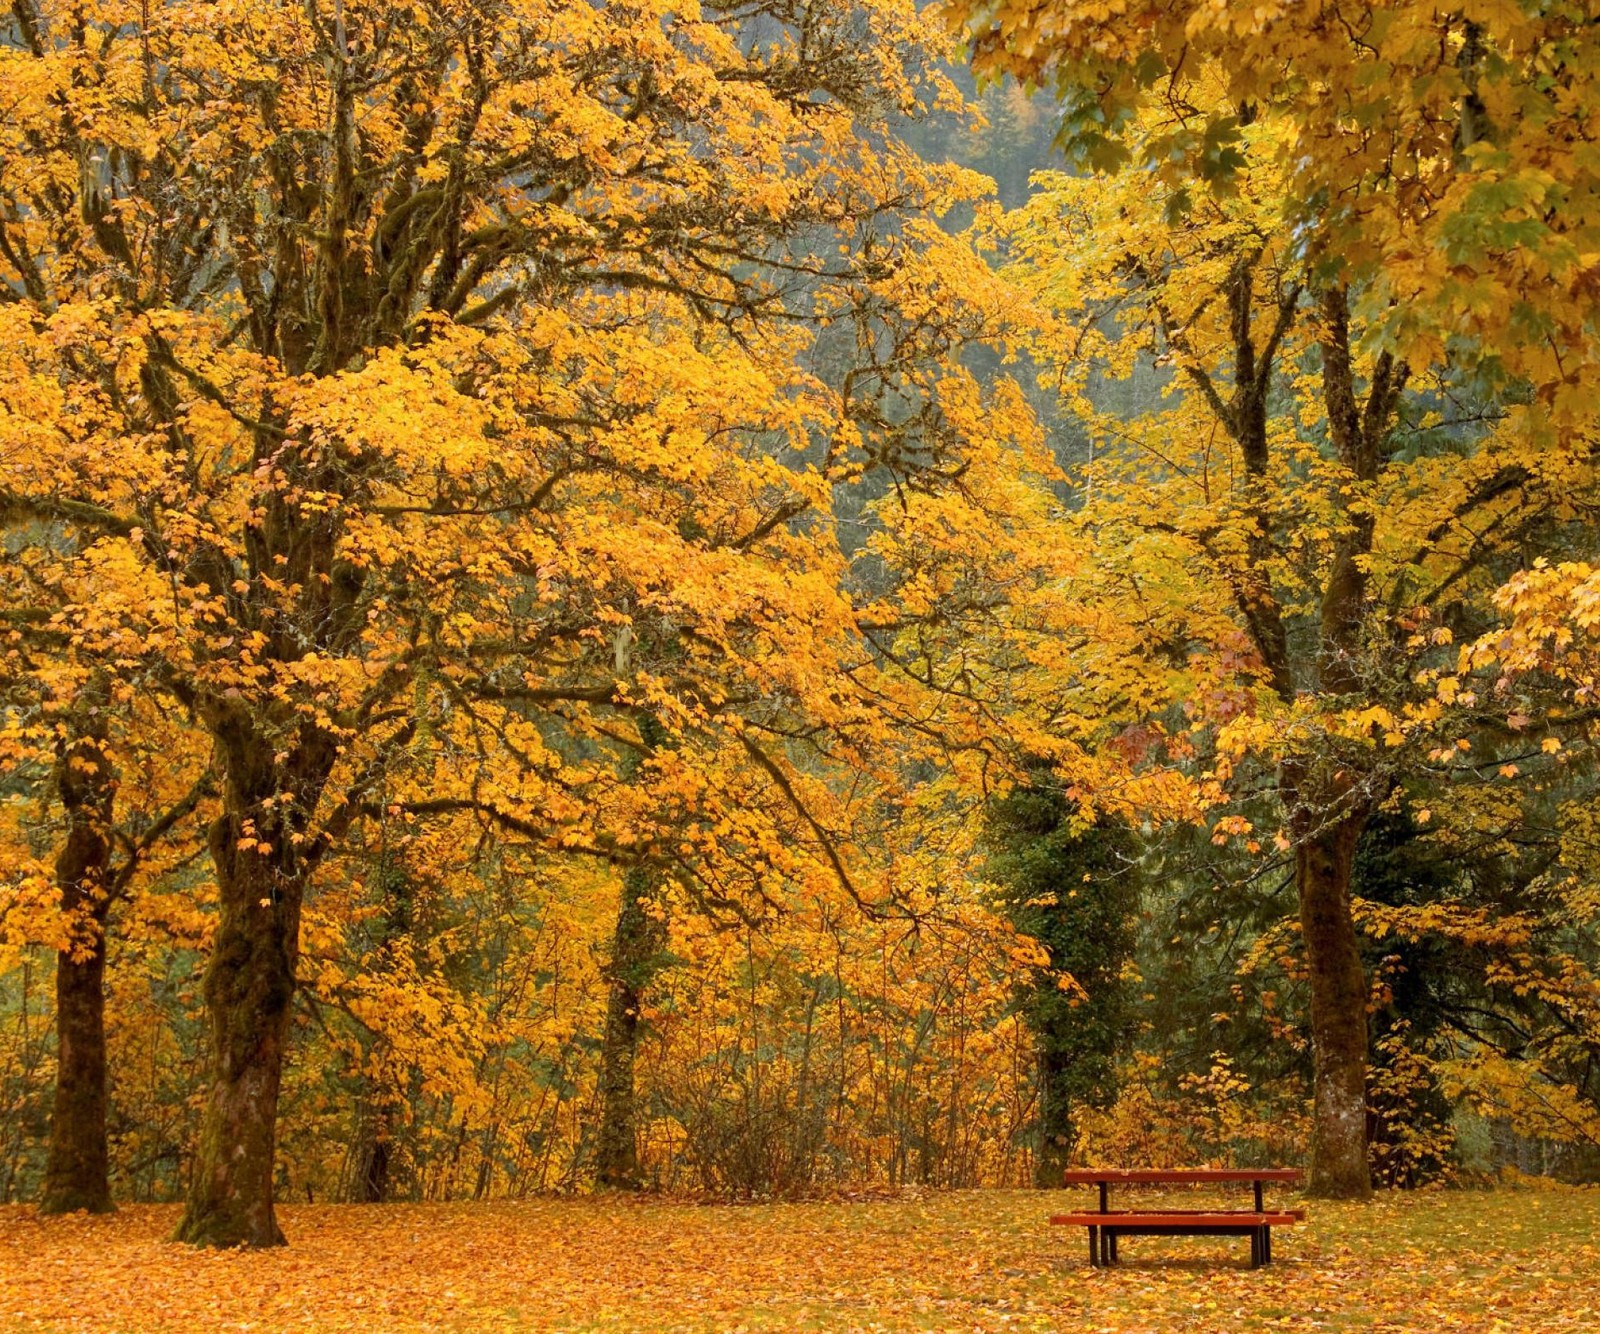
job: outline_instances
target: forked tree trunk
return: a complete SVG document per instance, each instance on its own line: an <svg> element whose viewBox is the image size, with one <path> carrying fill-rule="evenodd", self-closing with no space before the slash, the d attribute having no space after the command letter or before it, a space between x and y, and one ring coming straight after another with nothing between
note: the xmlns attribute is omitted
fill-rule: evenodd
<svg viewBox="0 0 1600 1334"><path fill-rule="evenodd" d="M1367 984L1351 909L1351 882L1354 853L1365 819L1354 814L1329 827L1307 832L1296 848L1296 877L1308 975L1314 1068L1314 1103L1310 1194L1323 1198L1364 1200L1372 1195L1367 1143L1366 1082L1368 1048Z"/></svg>
<svg viewBox="0 0 1600 1334"><path fill-rule="evenodd" d="M395 1154L392 1133L393 1119L374 1079L363 1094L364 1110L359 1120L356 1139L352 1147L348 1178L341 1195L347 1202L371 1204L384 1203L390 1199Z"/></svg>
<svg viewBox="0 0 1600 1334"><path fill-rule="evenodd" d="M1314 1068L1314 1114L1311 1192L1326 1198L1367 1199L1372 1193L1366 1141L1366 1079L1368 1048L1368 989L1350 902L1354 854L1369 811L1381 797L1385 780L1378 776L1337 769L1328 777L1291 782L1297 884L1310 987ZM1375 486L1408 369L1385 351L1374 358L1363 398L1357 394L1346 289L1337 286L1321 293L1322 384L1330 436L1337 457L1354 483ZM1371 699L1367 659L1373 652L1365 637L1371 614L1368 562L1374 543L1376 515L1368 504L1347 510L1348 527L1338 538L1322 596L1317 673L1321 693L1338 703ZM1335 762L1326 754L1311 761L1311 766Z"/></svg>
<svg viewBox="0 0 1600 1334"><path fill-rule="evenodd" d="M303 877L281 874L278 855L237 848L243 821L226 814L212 826L210 842L220 893L217 932L203 986L213 1043L211 1085L205 1106L186 1209L175 1238L195 1245L267 1247L286 1243L275 1219L273 1196L276 1115L295 983Z"/></svg>
<svg viewBox="0 0 1600 1334"><path fill-rule="evenodd" d="M625 874L609 970L609 994L599 1082L601 1113L595 1160L598 1185L608 1188L637 1189L640 1175L637 1147L637 1108L635 1077L642 1000L649 981L659 967L664 940L664 925L647 910L653 896L650 874L636 867Z"/></svg>
<svg viewBox="0 0 1600 1334"><path fill-rule="evenodd" d="M116 781L102 747L106 735L104 709L90 709L85 733L61 754L56 785L66 813L67 834L55 862L55 878L72 936L69 948L58 952L56 975L57 1029L57 1070L46 1174L39 1207L43 1215L77 1211L112 1212L106 1133L107 1111L107 1069L104 1015L105 929L109 906L110 816Z"/></svg>
<svg viewBox="0 0 1600 1334"><path fill-rule="evenodd" d="M391 1155L391 1146L384 1130L380 1127L374 1133L374 1138L364 1153L360 1168L355 1197L357 1202L373 1204L384 1203L388 1197Z"/></svg>

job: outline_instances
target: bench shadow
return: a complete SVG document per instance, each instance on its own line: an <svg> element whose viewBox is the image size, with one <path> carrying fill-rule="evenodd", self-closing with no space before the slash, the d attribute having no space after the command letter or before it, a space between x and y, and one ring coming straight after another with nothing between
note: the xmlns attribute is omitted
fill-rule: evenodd
<svg viewBox="0 0 1600 1334"><path fill-rule="evenodd" d="M1120 1259L1117 1264L1106 1268L1097 1268L1091 1272L1113 1274L1120 1270L1137 1271L1176 1271L1199 1272L1222 1270L1252 1270L1248 1258L1239 1260L1228 1257L1185 1257L1177 1256L1165 1257L1157 1256L1131 1259ZM1285 1262L1275 1260L1273 1265L1259 1267L1267 1272Z"/></svg>
<svg viewBox="0 0 1600 1334"><path fill-rule="evenodd" d="M1121 1270L1144 1272L1166 1271L1171 1272L1248 1271L1252 1269L1248 1255L1237 1256L1219 1253L1210 1255L1146 1254L1120 1257L1116 1264L1108 1267L1091 1267L1084 1258L1076 1255L1057 1257L1050 1266L1052 1273L1064 1277L1071 1274L1093 1275L1114 1274ZM1299 1257L1288 1256L1284 1257L1275 1256L1270 1264L1258 1267L1265 1274L1275 1270L1297 1268L1302 1262Z"/></svg>

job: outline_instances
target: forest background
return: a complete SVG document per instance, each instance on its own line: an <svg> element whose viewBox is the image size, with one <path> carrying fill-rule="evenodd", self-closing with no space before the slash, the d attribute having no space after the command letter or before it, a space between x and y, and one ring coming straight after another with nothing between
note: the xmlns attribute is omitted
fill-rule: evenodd
<svg viewBox="0 0 1600 1334"><path fill-rule="evenodd" d="M1347 194L1308 188L1293 101L1228 86L1226 24L1210 65L1138 65L1145 99L973 83L940 17L907 5L567 6L93 7L16 3L6 26L0 178L0 517L5 525L0 927L0 1197L59 1209L187 1198L183 1235L196 1242L281 1241L271 1201L476 1200L605 1186L736 1196L1056 1180L1063 1163L1303 1162L1329 1195L1527 1171L1591 1181L1600 1171L1600 883L1595 877L1592 309L1597 261L1578 113L1595 43L1538 9L1427 18L1343 43L1408 70L1433 147L1335 156Z"/></svg>

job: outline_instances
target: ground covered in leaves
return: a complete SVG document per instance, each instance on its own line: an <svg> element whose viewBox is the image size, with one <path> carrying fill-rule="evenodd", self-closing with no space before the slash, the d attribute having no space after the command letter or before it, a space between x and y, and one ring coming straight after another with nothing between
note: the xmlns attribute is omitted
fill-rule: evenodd
<svg viewBox="0 0 1600 1334"><path fill-rule="evenodd" d="M1077 1195L970 1191L875 1202L708 1206L599 1199L429 1206L289 1206L280 1211L291 1247L268 1253L201 1253L167 1242L178 1214L167 1206L125 1207L116 1217L40 1220L29 1207L0 1207L0 1330L101 1331L476 1331L899 1331L1590 1330L1600 1328L1600 1189L1429 1193L1387 1198L1367 1208L1313 1203L1307 1225L1274 1234L1275 1265L1249 1271L1243 1239L1134 1239L1123 1243L1124 1266L1107 1272L1088 1268L1082 1231L1049 1228L1046 1214Z"/></svg>

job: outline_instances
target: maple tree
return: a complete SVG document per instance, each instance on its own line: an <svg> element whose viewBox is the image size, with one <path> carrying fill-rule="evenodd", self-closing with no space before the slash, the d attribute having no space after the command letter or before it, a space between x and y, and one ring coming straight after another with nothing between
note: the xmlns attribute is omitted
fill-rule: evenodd
<svg viewBox="0 0 1600 1334"><path fill-rule="evenodd" d="M1132 160L1170 184L1228 179L1241 163L1240 137L1254 119L1272 120L1281 131L1270 153L1285 179L1278 210L1316 256L1358 290L1365 317L1380 321L1393 355L1417 367L1435 361L1447 343L1502 384L1524 383L1530 392L1523 428L1542 439L1589 419L1594 359L1595 170L1587 118L1600 68L1600 43L1582 5L1484 2L1442 7L1420 0L1378 7L1335 0L1310 6L1278 0L949 0L942 11L969 39L976 68L1050 86L1063 102L1065 143L1101 167ZM1161 135L1129 140L1124 131L1155 106L1169 113Z"/></svg>
<svg viewBox="0 0 1600 1334"><path fill-rule="evenodd" d="M1215 782L1254 782L1249 756L1266 758L1283 803L1309 975L1311 1040L1317 1064L1312 1189L1337 1196L1366 1194L1367 987L1351 903L1352 860L1369 818L1396 795L1407 763L1453 699L1453 681L1433 690L1432 646L1448 643L1461 606L1491 589L1494 561L1506 542L1592 506L1587 445L1530 456L1517 425L1502 422L1481 447L1449 429L1440 410L1471 391L1448 362L1409 361L1386 338L1382 314L1365 323L1355 314L1373 299L1301 242L1284 200L1297 182L1280 167L1288 129L1266 118L1240 132L1227 191L1198 191L1181 182L1155 188L1141 168L1090 179L1053 178L1004 233L1041 292L1070 318L1053 355L1063 363L1062 382L1096 440L1095 495L1082 517L1101 547L1105 580L1147 632L1202 658L1197 673L1211 682L1184 705L1194 726L1216 728ZM1130 416L1094 402L1093 376L1132 377L1141 357L1164 376L1153 405ZM1167 110L1153 108L1129 135L1139 153L1176 131ZM1250 821L1234 814L1217 823L1220 837L1250 832Z"/></svg>
<svg viewBox="0 0 1600 1334"><path fill-rule="evenodd" d="M533 3L428 10L165 7L149 16L22 5L5 71L16 100L4 153L8 429L2 494L7 513L69 531L121 577L95 589L93 614L139 642L137 662L215 747L220 809L208 836L219 896L204 988L214 1065L181 1236L195 1243L273 1245L274 1130L309 887L362 821L470 815L556 851L590 853L628 869L612 973L613 1137L629 1140L627 1026L638 1004L629 934L652 913L644 892L675 875L709 911L738 911L737 888L777 874L855 889L841 852L850 814L832 785L784 750L826 732L854 765L883 730L881 704L838 685L861 652L826 504L831 486L881 472L925 494L943 517L981 493L978 468L1008 470L1008 443L1033 434L1019 399L986 394L948 358L996 321L987 272L934 229L887 222L966 197L974 179L923 164L868 128L943 93L917 56L934 34L906 5L872 5L858 27L824 6L682 13L643 6L590 11ZM859 362L834 390L800 371L796 317L841 321L856 334ZM847 237L839 261L817 243Z"/></svg>

